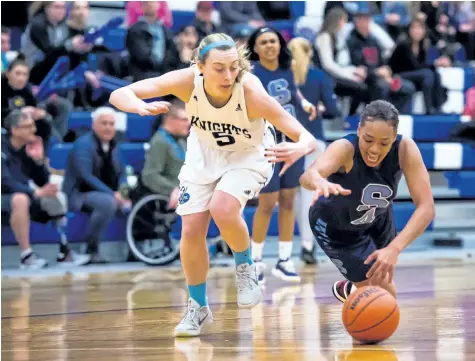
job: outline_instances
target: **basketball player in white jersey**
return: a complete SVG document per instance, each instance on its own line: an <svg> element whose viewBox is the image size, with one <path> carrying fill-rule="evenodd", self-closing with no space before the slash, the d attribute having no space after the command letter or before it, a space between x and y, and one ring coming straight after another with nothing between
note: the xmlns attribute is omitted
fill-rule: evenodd
<svg viewBox="0 0 475 361"><path fill-rule="evenodd" d="M285 162L281 174L298 159L314 150L317 142L309 132L268 94L258 79L249 72L250 66L244 48L237 48L232 38L224 34L212 34L203 39L192 55L194 64L189 68L170 72L159 77L140 81L111 93L110 102L122 111L148 115L168 112L169 103L163 102L146 103L141 99L150 99L172 94L185 102L187 114L191 121L191 130L188 138L185 162L180 173L180 192L177 213L182 216L181 259L189 293L188 307L185 316L175 329L175 336L195 336L200 334L202 325L213 321L206 295L206 282L209 265L206 240L210 217L214 219L224 239L233 251L236 265L237 300L239 308L252 308L261 301L262 295L257 279L256 269L251 257L249 232L242 216L242 211L248 200L253 198L272 176L274 162ZM296 143L275 143L275 131L271 123Z"/></svg>

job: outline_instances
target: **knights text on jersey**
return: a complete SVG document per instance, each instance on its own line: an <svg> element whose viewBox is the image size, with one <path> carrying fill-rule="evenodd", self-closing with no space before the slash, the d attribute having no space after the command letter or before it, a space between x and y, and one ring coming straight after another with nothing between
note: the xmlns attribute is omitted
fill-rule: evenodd
<svg viewBox="0 0 475 361"><path fill-rule="evenodd" d="M262 144L263 142L266 123L264 119L259 119L250 121L247 114L243 84L245 77L234 85L233 93L227 104L220 108L216 108L210 104L205 93L203 76L195 72L194 91L189 101L186 105L186 111L188 116L191 121L191 136L196 138L207 146L223 150L234 151L242 151L254 149Z"/></svg>

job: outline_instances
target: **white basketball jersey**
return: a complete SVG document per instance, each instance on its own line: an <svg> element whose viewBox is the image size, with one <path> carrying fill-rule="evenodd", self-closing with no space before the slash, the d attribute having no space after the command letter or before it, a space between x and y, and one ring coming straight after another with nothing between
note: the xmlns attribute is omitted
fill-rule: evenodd
<svg viewBox="0 0 475 361"><path fill-rule="evenodd" d="M263 144L266 126L272 126L263 119L249 120L245 100L243 83L249 74L244 75L240 82L236 82L233 88L233 93L227 104L220 108L217 108L210 104L204 89L204 81L203 76L199 74L197 67L193 66L195 71L194 88L192 95L189 101L186 105L186 112L191 122L190 138L194 138L208 147L232 151L243 151L253 149Z"/></svg>

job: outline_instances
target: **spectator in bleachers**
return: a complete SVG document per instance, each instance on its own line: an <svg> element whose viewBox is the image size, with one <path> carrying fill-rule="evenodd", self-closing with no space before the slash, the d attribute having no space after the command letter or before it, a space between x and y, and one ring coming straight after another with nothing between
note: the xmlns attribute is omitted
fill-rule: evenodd
<svg viewBox="0 0 475 361"><path fill-rule="evenodd" d="M427 38L430 40L430 44L436 47L441 54L449 57L454 58L454 55L460 44L456 43L456 29L454 25L455 21L454 14L448 14L456 9L447 2L433 1L421 1L421 11L418 15L417 18L426 23Z"/></svg>
<svg viewBox="0 0 475 361"><path fill-rule="evenodd" d="M325 18L319 34L315 41L316 53L315 62L333 78L335 82L335 93L339 96L348 96L352 97L352 101L350 109L350 114L354 114L361 102L366 102L369 97L368 89L365 83L365 80L367 75L366 68L362 66L356 67L351 64L351 59L346 41L339 34L347 22L347 13L341 7L337 7L330 10L328 14Z"/></svg>
<svg viewBox="0 0 475 361"><path fill-rule="evenodd" d="M403 114L410 114L412 111L412 97L416 90L414 85L408 80L393 76L391 68L384 63L383 58L382 50L376 40L370 33L371 14L364 12L357 12L354 17L354 21L355 27L351 33L347 41L351 59L352 65L365 68L367 72L365 82L369 91L369 101L380 99L390 101Z"/></svg>
<svg viewBox="0 0 475 361"><path fill-rule="evenodd" d="M220 1L218 10L221 18L221 23L225 31L232 34L237 26L247 25L253 28L257 28L265 25L265 22L257 6L257 3L253 1Z"/></svg>
<svg viewBox="0 0 475 361"><path fill-rule="evenodd" d="M468 61L469 60L475 60L475 2L471 1L464 1L462 2L456 2L452 5L455 7L455 16L454 16L456 31L457 31L456 36L457 41L461 43L465 48Z"/></svg>
<svg viewBox="0 0 475 361"><path fill-rule="evenodd" d="M385 1L381 3L381 14L374 17L374 19L377 23L382 25L394 40L397 40L400 34L405 31L411 20L408 3L403 1Z"/></svg>
<svg viewBox="0 0 475 361"><path fill-rule="evenodd" d="M8 220L21 250L20 259L20 267L31 269L43 268L47 265L47 261L37 256L31 249L29 232L30 228L30 220L43 223L54 220L61 237L57 262L63 266L81 265L89 262L89 257L77 255L69 248L64 231L66 208L65 196L58 189L57 185L49 182L49 173L40 137L35 136L35 122L32 116L34 111L30 106L12 111L5 120L8 134L2 135L2 167L1 171L2 193L2 217ZM29 182L34 182L37 187L32 189Z"/></svg>
<svg viewBox="0 0 475 361"><path fill-rule="evenodd" d="M168 208L174 209L178 206L179 190L179 183L178 176L185 159L186 143L186 138L189 134L190 122L186 114L184 102L178 100L172 100L169 112L163 115L163 121L160 127L150 141L150 148L147 152L144 167L141 174L141 181L150 193L154 193L161 194L169 198Z"/></svg>
<svg viewBox="0 0 475 361"><path fill-rule="evenodd" d="M256 3L258 8L261 15L265 21L286 20L291 19L291 10L289 1L257 1Z"/></svg>
<svg viewBox="0 0 475 361"><path fill-rule="evenodd" d="M126 8L126 16L127 26L130 27L140 20L141 17L144 16L144 12L142 4L142 1L127 1ZM168 6L167 1L158 1L159 4L156 8L156 15L157 19L160 19L167 28L171 28L173 24L173 20L172 13Z"/></svg>
<svg viewBox="0 0 475 361"><path fill-rule="evenodd" d="M212 14L214 7L212 1L197 1L196 14L195 18L190 25L194 27L198 35L198 45L202 39L209 35L213 33L219 32L218 27L212 20Z"/></svg>
<svg viewBox="0 0 475 361"><path fill-rule="evenodd" d="M28 83L29 75L29 70L21 53L17 58L10 63L6 73L2 75L1 84L1 88L2 92L1 97L2 105L1 103L2 124L5 117L10 111L28 106L32 107L33 111L33 117L36 122L37 133L42 139L45 150L47 150L51 134L54 135L58 141L61 141L67 130L67 124L70 108L70 104L66 100L59 98L50 101L46 101L40 105L38 105L31 88Z"/></svg>
<svg viewBox="0 0 475 361"><path fill-rule="evenodd" d="M175 38L176 45L179 55L179 64L177 61L176 68L179 69L185 68L190 66L191 58L191 53L199 45L198 39L198 35L195 27L191 25L188 25L179 32Z"/></svg>
<svg viewBox="0 0 475 361"><path fill-rule="evenodd" d="M93 122L92 130L75 141L73 147L68 156L63 189L68 198L69 210L75 212L82 211L90 214L89 225L84 234L84 239L87 243L87 252L91 257L91 263L105 263L104 259L99 254L99 242L118 209L130 208L130 201L124 198L119 191L120 186L126 183L126 180L119 149L115 140L116 132L116 112L110 107L99 107L92 115Z"/></svg>
<svg viewBox="0 0 475 361"><path fill-rule="evenodd" d="M3 26L1 28L1 73L3 73L7 68L9 64L9 61L7 57L7 52L10 51L11 46L10 41L10 29Z"/></svg>
<svg viewBox="0 0 475 361"><path fill-rule="evenodd" d="M68 92L68 98L72 100L73 105L75 109L90 109L105 105L108 101L109 94L105 93L100 94L96 97L93 96L94 91L101 87L100 82L100 74L87 69L84 75L86 82L86 86ZM77 35L84 36L88 33L96 31L95 27L89 25L89 3L86 1L76 1L67 3L70 9L67 24L71 38ZM95 54L97 59L102 54L109 53L109 49L103 45L99 41L93 44L91 49L88 53L80 54L75 54L75 56L69 56L70 62L70 70L75 68L82 62L88 62L89 55Z"/></svg>
<svg viewBox="0 0 475 361"><path fill-rule="evenodd" d="M39 9L37 13L32 17L31 21L22 37L22 53L25 54L27 64L31 70L30 81L34 84L39 84L45 77L56 62L59 57L73 53L84 54L91 50L91 44L84 44L84 37L80 35L69 38L69 30L66 21L66 2L62 1L46 1L42 4L36 5Z"/></svg>
<svg viewBox="0 0 475 361"><path fill-rule="evenodd" d="M128 62L129 74L133 77L134 81L157 76L176 69L176 61L179 56L174 41L173 35L171 31L163 25L162 21L157 16L157 8L160 6L159 1L143 1L142 4L144 15L140 20L128 29L126 40L126 47L129 53L129 58Z"/></svg>
<svg viewBox="0 0 475 361"><path fill-rule="evenodd" d="M356 1L358 2L346 1L342 2L338 1L327 1L325 11L325 19L332 9L339 8L343 10L348 14L347 19L351 21L345 24L341 31L341 36L346 40L354 27L354 23L352 21L355 14L363 11L368 13L375 14L379 11L376 2L366 1ZM378 42L383 51L384 56L388 57L394 48L395 42L382 26L371 20L370 27L370 33Z"/></svg>
<svg viewBox="0 0 475 361"><path fill-rule="evenodd" d="M427 50L430 42L426 36L426 27L424 22L417 18L411 21L408 33L408 39L402 40L398 42L397 46L388 63L393 72L402 78L411 81L416 87L416 89L423 92L424 99L426 110L426 114L435 114L439 113L441 107L447 98L447 93L446 89L442 87L440 76L435 67L443 67L450 66L451 62L449 58L445 55L435 60L434 65L429 65L427 59Z"/></svg>

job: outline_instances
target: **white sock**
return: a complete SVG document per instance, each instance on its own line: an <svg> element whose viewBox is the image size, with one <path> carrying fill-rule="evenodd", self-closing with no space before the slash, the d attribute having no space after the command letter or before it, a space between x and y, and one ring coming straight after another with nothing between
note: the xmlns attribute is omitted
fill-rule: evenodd
<svg viewBox="0 0 475 361"><path fill-rule="evenodd" d="M312 250L314 246L314 240L310 238L311 239L302 239L302 247L309 251L313 251Z"/></svg>
<svg viewBox="0 0 475 361"><path fill-rule="evenodd" d="M252 259L255 260L257 259L262 260L262 256L264 245L265 242L259 243L257 243L253 241L251 241L251 245L252 247L251 249Z"/></svg>
<svg viewBox="0 0 475 361"><path fill-rule="evenodd" d="M350 294L354 293L357 289L357 288L354 283L351 283Z"/></svg>
<svg viewBox="0 0 475 361"><path fill-rule="evenodd" d="M32 253L32 251L31 247L21 252L20 257L22 259Z"/></svg>
<svg viewBox="0 0 475 361"><path fill-rule="evenodd" d="M293 243L291 242L283 242L279 241L279 259L282 260L286 260L290 258L292 253L292 249Z"/></svg>

